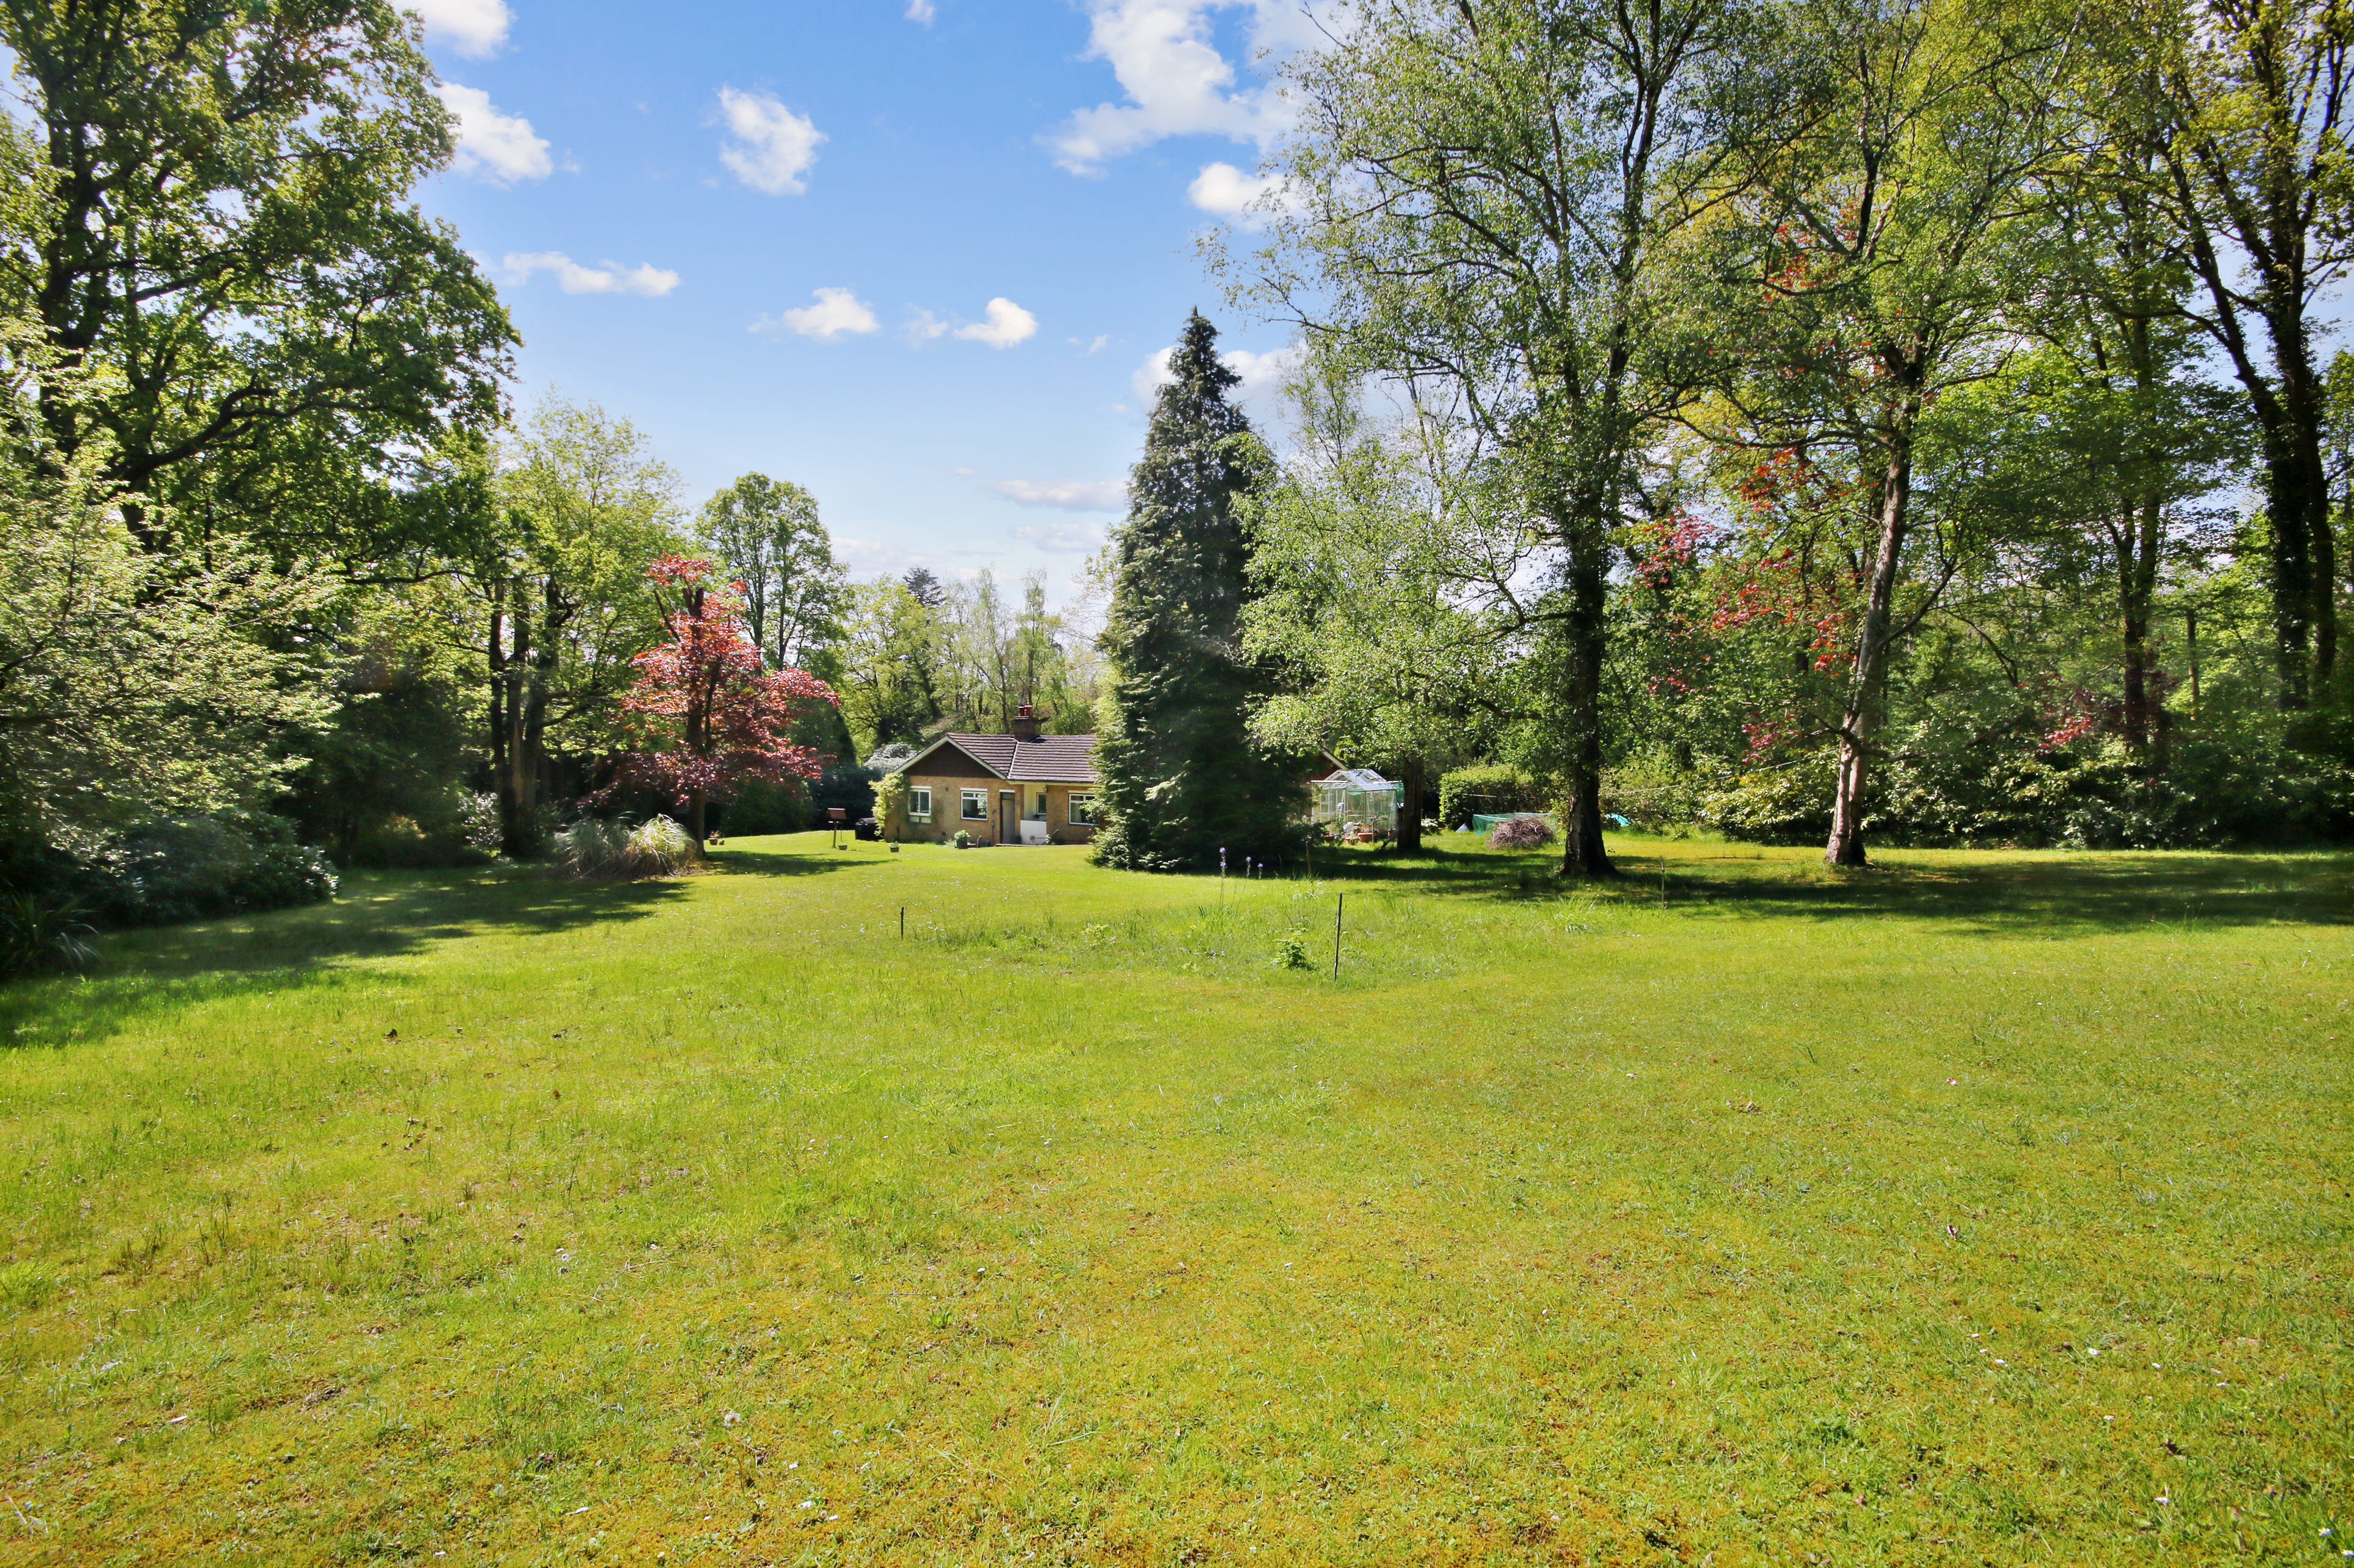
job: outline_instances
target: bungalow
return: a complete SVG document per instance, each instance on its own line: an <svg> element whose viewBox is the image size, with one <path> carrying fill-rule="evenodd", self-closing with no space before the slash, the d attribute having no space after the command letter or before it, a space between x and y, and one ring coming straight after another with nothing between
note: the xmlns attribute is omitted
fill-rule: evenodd
<svg viewBox="0 0 2354 1568"><path fill-rule="evenodd" d="M1030 705L1022 705L1008 735L951 734L944 736L894 770L907 778L901 822L885 824L885 831L912 841L944 841L962 832L980 843L1075 843L1091 841L1097 825L1095 736L1044 736Z"/></svg>

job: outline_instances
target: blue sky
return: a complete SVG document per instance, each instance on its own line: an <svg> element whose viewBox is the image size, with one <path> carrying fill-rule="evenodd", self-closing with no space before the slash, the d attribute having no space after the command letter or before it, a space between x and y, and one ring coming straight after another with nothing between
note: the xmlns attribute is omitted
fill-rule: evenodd
<svg viewBox="0 0 2354 1568"><path fill-rule="evenodd" d="M862 574L928 564L943 575L1046 569L1062 588L1122 507L1117 487L1140 447L1152 364L1196 302L1222 325L1265 424L1285 336L1223 309L1195 249L1195 233L1235 209L1277 115L1255 61L1303 37L1297 0L832 0L777 5L708 0L648 10L590 0L403 0L419 14L461 132L459 162L422 195L496 277L523 336L519 407L554 387L633 420L681 474L690 506L746 470L802 483L817 496L840 553Z"/></svg>

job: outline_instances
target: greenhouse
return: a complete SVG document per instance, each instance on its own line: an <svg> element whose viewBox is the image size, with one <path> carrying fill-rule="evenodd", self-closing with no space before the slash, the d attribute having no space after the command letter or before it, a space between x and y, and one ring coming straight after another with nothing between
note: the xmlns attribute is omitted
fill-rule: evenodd
<svg viewBox="0 0 2354 1568"><path fill-rule="evenodd" d="M1314 794L1313 821L1336 825L1344 832L1352 827L1387 832L1396 831L1401 786L1367 768L1341 768L1324 778L1310 781Z"/></svg>

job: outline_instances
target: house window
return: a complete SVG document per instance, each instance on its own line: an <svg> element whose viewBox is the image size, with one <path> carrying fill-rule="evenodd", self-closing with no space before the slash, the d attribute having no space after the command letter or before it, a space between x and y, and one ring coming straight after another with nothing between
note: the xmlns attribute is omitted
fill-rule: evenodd
<svg viewBox="0 0 2354 1568"><path fill-rule="evenodd" d="M932 819L932 790L928 787L914 787L908 791L907 820L912 823L928 823Z"/></svg>
<svg viewBox="0 0 2354 1568"><path fill-rule="evenodd" d="M961 802L961 815L963 820L974 821L986 821L988 818L987 793L986 789L966 789L960 791Z"/></svg>
<svg viewBox="0 0 2354 1568"><path fill-rule="evenodd" d="M1093 794L1075 794L1069 796L1069 821L1076 826L1091 826L1097 823L1097 800Z"/></svg>

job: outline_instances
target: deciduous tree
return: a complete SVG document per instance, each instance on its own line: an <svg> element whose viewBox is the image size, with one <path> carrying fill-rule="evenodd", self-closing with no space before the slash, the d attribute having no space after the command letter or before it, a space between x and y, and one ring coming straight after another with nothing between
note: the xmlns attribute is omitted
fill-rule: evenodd
<svg viewBox="0 0 2354 1568"><path fill-rule="evenodd" d="M39 222L0 252L0 293L38 320L64 370L100 372L44 397L51 440L72 455L102 432L106 477L124 488L133 533L154 546L165 506L178 533L243 532L278 540L281 548L360 562L479 514L411 505L412 455L456 429L483 429L498 418L514 334L503 306L450 226L423 217L408 194L451 156L451 125L409 17L387 0L260 0L228 6L206 0L5 0L0 22L29 118Z"/></svg>
<svg viewBox="0 0 2354 1568"><path fill-rule="evenodd" d="M748 633L779 669L830 662L843 635L841 620L847 600L846 577L833 556L815 497L799 485L751 471L706 501L698 520L698 536L710 554L744 587Z"/></svg>
<svg viewBox="0 0 2354 1568"><path fill-rule="evenodd" d="M726 800L747 780L804 781L817 778L826 758L788 738L798 718L811 705L835 702L832 690L804 670L769 670L745 623L742 589L719 578L715 564L705 558L673 556L656 561L646 575L663 599L663 642L631 660L637 676L620 705L626 748L620 757L620 779L668 794L685 809L688 833L699 848L706 838L706 805Z"/></svg>
<svg viewBox="0 0 2354 1568"><path fill-rule="evenodd" d="M1564 872L1585 876L1609 874L1600 809L1607 591L1632 467L1660 423L1694 395L1706 338L1684 312L1675 260L1681 240L1721 196L1729 140L1764 98L1749 69L1759 12L1724 0L1664 0L1632 7L1594 0L1361 0L1331 26L1328 46L1299 55L1287 74L1299 124L1270 162L1278 192L1266 202L1272 236L1248 293L1319 337L1341 340L1357 363L1400 378L1444 382L1521 478L1526 524L1546 548L1549 592L1523 602L1529 628L1552 642L1553 655L1527 666L1548 683L1530 699L1549 714L1547 756L1564 793Z"/></svg>

